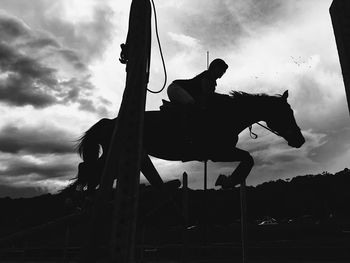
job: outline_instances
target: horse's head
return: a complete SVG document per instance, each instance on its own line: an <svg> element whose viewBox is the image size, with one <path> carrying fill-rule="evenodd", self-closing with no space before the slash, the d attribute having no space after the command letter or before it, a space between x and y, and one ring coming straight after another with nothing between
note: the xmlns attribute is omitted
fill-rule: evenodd
<svg viewBox="0 0 350 263"><path fill-rule="evenodd" d="M270 115L266 121L268 127L279 134L281 136L288 142L288 145L296 148L300 148L304 144L305 140L298 126L294 117L293 111L287 101L288 95L288 91L285 91L282 96L276 98L276 103L271 110Z"/></svg>

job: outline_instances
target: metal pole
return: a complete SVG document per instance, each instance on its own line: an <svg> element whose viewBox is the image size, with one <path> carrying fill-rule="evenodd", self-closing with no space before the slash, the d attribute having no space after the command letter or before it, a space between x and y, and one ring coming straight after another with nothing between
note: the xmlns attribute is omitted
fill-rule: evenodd
<svg viewBox="0 0 350 263"><path fill-rule="evenodd" d="M209 51L207 51L207 70L209 67Z"/></svg>
<svg viewBox="0 0 350 263"><path fill-rule="evenodd" d="M242 262L245 263L247 262L247 227L246 208L246 184L245 180L241 183L240 188L240 195L241 215L241 233L242 253Z"/></svg>
<svg viewBox="0 0 350 263"><path fill-rule="evenodd" d="M207 191L207 162L209 161L205 160L204 163L204 191Z"/></svg>

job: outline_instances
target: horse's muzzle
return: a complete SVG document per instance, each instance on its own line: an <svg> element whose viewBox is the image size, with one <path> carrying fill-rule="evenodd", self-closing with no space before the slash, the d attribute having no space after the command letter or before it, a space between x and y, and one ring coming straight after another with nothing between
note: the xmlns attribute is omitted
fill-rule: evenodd
<svg viewBox="0 0 350 263"><path fill-rule="evenodd" d="M288 140L288 145L295 148L300 148L305 142L305 140L303 136L302 135L296 138L294 138L290 140Z"/></svg>

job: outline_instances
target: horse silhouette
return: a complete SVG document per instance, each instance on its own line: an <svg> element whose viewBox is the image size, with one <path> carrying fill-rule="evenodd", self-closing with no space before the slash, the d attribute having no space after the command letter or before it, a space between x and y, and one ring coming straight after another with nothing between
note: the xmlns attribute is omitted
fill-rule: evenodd
<svg viewBox="0 0 350 263"><path fill-rule="evenodd" d="M149 155L158 158L173 161L211 160L215 162L240 162L230 178L236 178L232 183L231 187L241 182L247 177L254 164L252 156L247 152L236 147L239 133L256 122L265 121L269 129L285 139L290 147L300 148L305 140L295 120L293 111L287 101L288 90L281 95L253 94L242 92L233 91L227 95L214 93L209 100L208 109L204 111L198 111L189 115L191 125L184 127L182 119L183 115L178 107L164 107L159 111L146 111L144 119L143 154L141 165L141 171L151 184L159 187L163 182L150 160ZM117 118L113 119L104 118L100 120L84 133L77 146L77 150L84 162L79 165L79 172L74 184L93 189L99 184L101 174L109 147L112 134Z"/></svg>

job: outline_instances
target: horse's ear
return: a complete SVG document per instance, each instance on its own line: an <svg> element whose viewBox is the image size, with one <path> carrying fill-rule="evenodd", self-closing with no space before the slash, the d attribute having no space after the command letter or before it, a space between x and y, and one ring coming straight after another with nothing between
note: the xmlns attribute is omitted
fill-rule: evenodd
<svg viewBox="0 0 350 263"><path fill-rule="evenodd" d="M283 93L282 98L286 100L287 100L288 96L288 90L287 90Z"/></svg>

